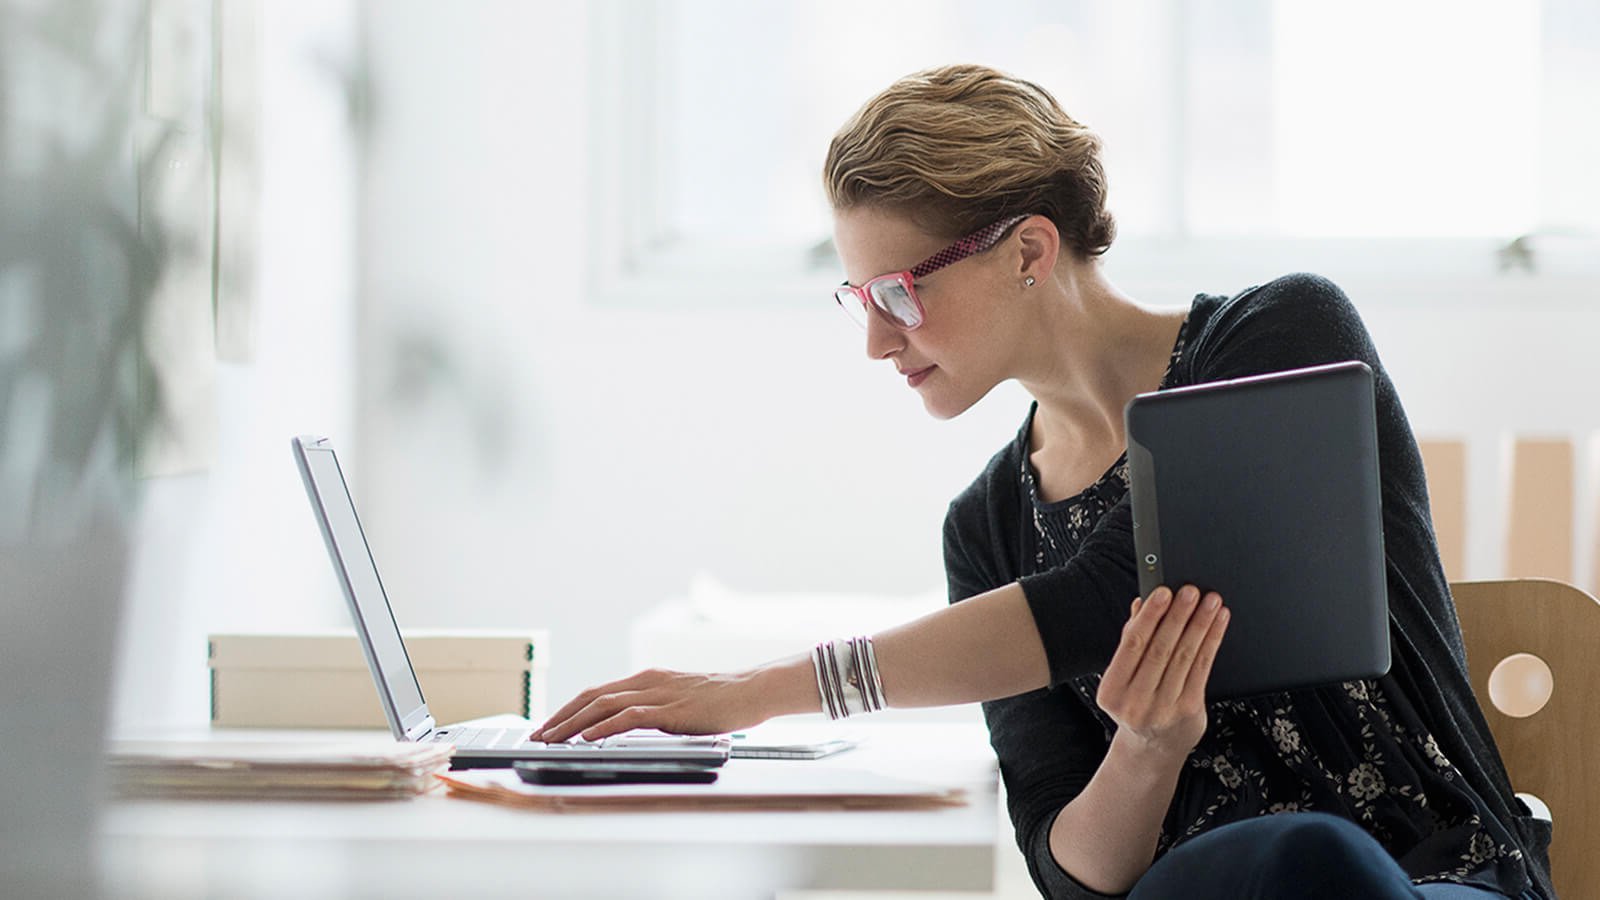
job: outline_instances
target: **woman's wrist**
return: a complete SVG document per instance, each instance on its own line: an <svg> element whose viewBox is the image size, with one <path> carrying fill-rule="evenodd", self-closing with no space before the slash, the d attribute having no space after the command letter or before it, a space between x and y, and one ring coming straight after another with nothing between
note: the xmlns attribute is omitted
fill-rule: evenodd
<svg viewBox="0 0 1600 900"><path fill-rule="evenodd" d="M1107 754L1087 786L1056 815L1049 832L1050 851L1058 864L1078 882L1096 892L1116 895L1128 891L1151 863L1159 838L1161 824L1174 795L1179 774L1187 756L1151 744L1124 728L1114 734Z"/></svg>
<svg viewBox="0 0 1600 900"><path fill-rule="evenodd" d="M1170 777L1180 771L1191 750L1180 750L1151 743L1123 728L1119 728L1114 734L1107 754L1108 758L1115 758L1125 771L1143 773L1158 777Z"/></svg>
<svg viewBox="0 0 1600 900"><path fill-rule="evenodd" d="M749 671L745 676L752 689L752 696L763 721L778 716L820 712L822 706L810 653L795 656L768 663Z"/></svg>

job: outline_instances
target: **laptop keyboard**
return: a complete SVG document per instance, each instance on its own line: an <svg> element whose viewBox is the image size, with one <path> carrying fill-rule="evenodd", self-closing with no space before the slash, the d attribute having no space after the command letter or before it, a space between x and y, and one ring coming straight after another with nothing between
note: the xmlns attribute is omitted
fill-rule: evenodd
<svg viewBox="0 0 1600 900"><path fill-rule="evenodd" d="M644 732L631 732L605 738L598 741L588 741L575 737L568 742L547 743L528 739L532 733L526 728L485 728L459 727L434 731L427 740L452 743L461 751L497 751L520 750L573 751L606 748L651 752L663 749L713 749L726 744L726 738L719 736L690 737Z"/></svg>
<svg viewBox="0 0 1600 900"><path fill-rule="evenodd" d="M547 743L527 740L530 733L526 729L470 728L452 729L442 737L463 750L509 749L525 747L535 747L555 750L599 746L603 742L591 742L576 738L569 743Z"/></svg>

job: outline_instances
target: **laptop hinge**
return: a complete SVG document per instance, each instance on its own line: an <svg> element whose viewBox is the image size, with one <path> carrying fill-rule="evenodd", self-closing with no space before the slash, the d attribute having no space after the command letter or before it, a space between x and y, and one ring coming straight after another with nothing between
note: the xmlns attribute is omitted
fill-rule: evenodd
<svg viewBox="0 0 1600 900"><path fill-rule="evenodd" d="M435 729L436 723L432 715L428 715L406 731L406 740L416 742L424 741Z"/></svg>

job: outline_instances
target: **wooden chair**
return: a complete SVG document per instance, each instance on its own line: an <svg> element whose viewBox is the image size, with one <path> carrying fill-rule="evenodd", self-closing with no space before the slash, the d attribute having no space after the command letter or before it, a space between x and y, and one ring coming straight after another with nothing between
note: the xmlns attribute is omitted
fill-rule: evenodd
<svg viewBox="0 0 1600 900"><path fill-rule="evenodd" d="M1460 582L1451 585L1466 646L1472 686L1506 764L1514 790L1538 797L1549 807L1554 830L1550 856L1555 887L1562 898L1600 898L1600 600L1569 584L1541 578L1500 581Z"/></svg>

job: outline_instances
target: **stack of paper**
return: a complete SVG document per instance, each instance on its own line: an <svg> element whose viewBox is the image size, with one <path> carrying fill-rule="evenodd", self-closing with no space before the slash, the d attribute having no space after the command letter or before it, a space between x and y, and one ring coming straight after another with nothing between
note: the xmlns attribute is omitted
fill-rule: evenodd
<svg viewBox="0 0 1600 900"><path fill-rule="evenodd" d="M965 789L937 786L889 777L874 772L837 768L779 768L770 763L741 763L734 761L723 768L717 782L710 784L643 784L592 786L551 786L523 783L514 772L503 770L456 771L439 777L449 786L450 796L549 812L617 811L622 812L721 810L836 810L840 809L913 810L965 805Z"/></svg>
<svg viewBox="0 0 1600 900"><path fill-rule="evenodd" d="M113 791L125 797L166 797L349 800L401 799L415 796L438 786L437 775L447 769L453 748L448 745L409 743L311 744L256 741L119 741L109 747L108 761Z"/></svg>

